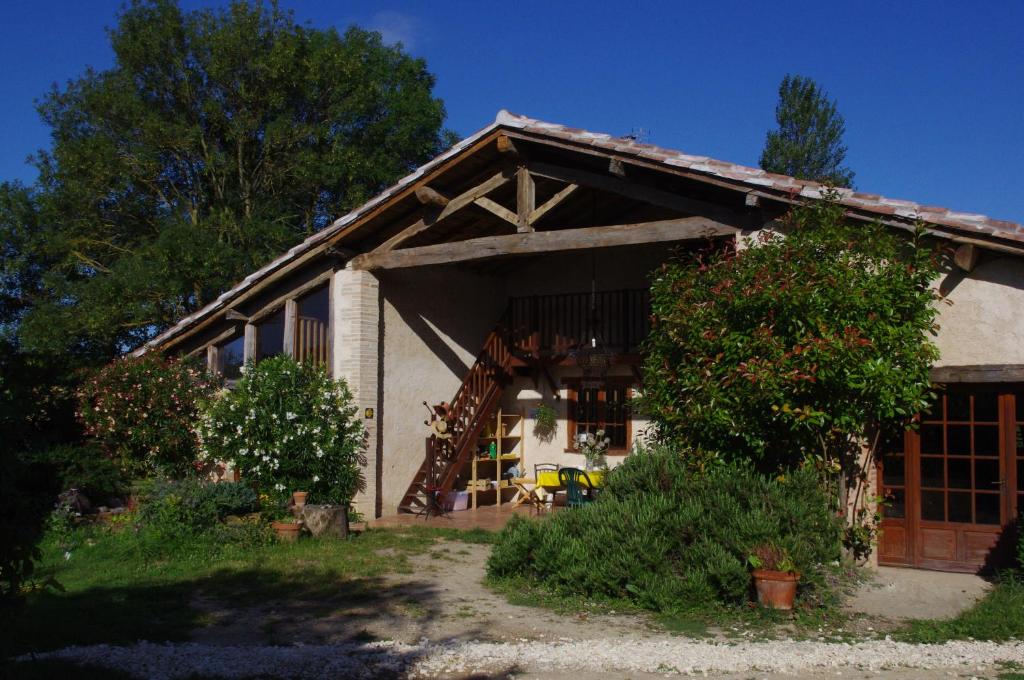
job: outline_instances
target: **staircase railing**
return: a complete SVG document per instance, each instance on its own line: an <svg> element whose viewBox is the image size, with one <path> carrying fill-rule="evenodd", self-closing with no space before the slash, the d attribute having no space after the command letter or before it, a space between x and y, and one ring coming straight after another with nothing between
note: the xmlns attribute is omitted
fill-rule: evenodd
<svg viewBox="0 0 1024 680"><path fill-rule="evenodd" d="M452 435L450 439L443 440L432 437L428 439L425 459L407 492L399 509L413 512L417 507L425 507L428 493L445 493L451 490L462 468L476 448L477 440L488 419L497 407L505 387L510 379L513 354L506 340L505 324L501 323L487 337L482 348L449 405L449 430Z"/></svg>

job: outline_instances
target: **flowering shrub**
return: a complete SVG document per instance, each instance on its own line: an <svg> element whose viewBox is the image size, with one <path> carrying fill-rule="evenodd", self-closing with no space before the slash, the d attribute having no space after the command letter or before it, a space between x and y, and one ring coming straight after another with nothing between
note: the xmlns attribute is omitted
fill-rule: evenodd
<svg viewBox="0 0 1024 680"><path fill-rule="evenodd" d="M236 466L247 482L281 502L294 491L309 491L309 502L348 504L361 484L360 468L365 434L349 389L344 380L332 380L324 369L298 363L290 357L280 356L247 367L243 377L232 390L209 402L200 420L199 431L203 446L202 455L205 460L224 460Z"/></svg>
<svg viewBox="0 0 1024 680"><path fill-rule="evenodd" d="M198 440L194 429L199 402L212 394L215 385L202 370L190 362L147 353L144 357L119 359L93 373L79 390L79 417L87 431L127 474L146 476L154 474L181 475L194 470L198 449Z"/></svg>

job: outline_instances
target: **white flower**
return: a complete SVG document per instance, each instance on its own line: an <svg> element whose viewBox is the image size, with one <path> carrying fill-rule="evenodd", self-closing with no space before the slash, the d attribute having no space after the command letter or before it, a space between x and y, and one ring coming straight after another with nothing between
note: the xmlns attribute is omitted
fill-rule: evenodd
<svg viewBox="0 0 1024 680"><path fill-rule="evenodd" d="M319 481L320 479L318 475L314 475L312 479L314 483Z"/></svg>
<svg viewBox="0 0 1024 680"><path fill-rule="evenodd" d="M297 416L296 414L291 412L287 412L285 415L286 419L290 421L290 420L294 420Z"/></svg>
<svg viewBox="0 0 1024 680"><path fill-rule="evenodd" d="M283 484L279 483L277 484L276 484L274 488L279 491L283 491L285 488L285 486Z"/></svg>

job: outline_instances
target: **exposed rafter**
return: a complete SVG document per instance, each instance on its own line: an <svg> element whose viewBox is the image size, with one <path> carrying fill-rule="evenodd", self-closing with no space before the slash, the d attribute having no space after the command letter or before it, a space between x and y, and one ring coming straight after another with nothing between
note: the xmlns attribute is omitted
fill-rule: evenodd
<svg viewBox="0 0 1024 680"><path fill-rule="evenodd" d="M725 220L737 217L736 213L715 204L681 196L675 193L602 174L544 163L530 163L530 172L535 175L568 183L574 183L591 187L662 207L687 213L712 217Z"/></svg>
<svg viewBox="0 0 1024 680"><path fill-rule="evenodd" d="M401 243L424 231L449 216L474 202L494 190L510 182L511 178L508 171L503 170L477 185L467 190L458 196L449 200L442 210L434 216L427 216L417 221L386 241L378 250L389 251Z"/></svg>
<svg viewBox="0 0 1024 680"><path fill-rule="evenodd" d="M529 222L531 226L533 225L545 215L560 204L574 192L580 188L578 184L573 183L568 185L555 194L543 204L532 211L529 216Z"/></svg>
<svg viewBox="0 0 1024 680"><path fill-rule="evenodd" d="M443 208L449 204L450 200L429 186L422 186L415 189L415 196L422 204L434 206L438 208Z"/></svg>
<svg viewBox="0 0 1024 680"><path fill-rule="evenodd" d="M517 215L497 202L485 197L475 199L474 204L488 211L494 215L514 225L518 224Z"/></svg>
<svg viewBox="0 0 1024 680"><path fill-rule="evenodd" d="M483 237L454 242L381 252L377 251L358 256L349 263L353 269L364 270L391 269L485 259L495 257L665 242L702 239L736 234L738 230L734 225L698 216L650 222L520 233L509 235Z"/></svg>

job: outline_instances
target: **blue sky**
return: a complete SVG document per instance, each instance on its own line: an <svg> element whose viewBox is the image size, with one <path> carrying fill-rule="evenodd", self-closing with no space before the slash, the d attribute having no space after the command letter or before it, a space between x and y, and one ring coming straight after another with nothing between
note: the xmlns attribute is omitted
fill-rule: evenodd
<svg viewBox="0 0 1024 680"><path fill-rule="evenodd" d="M1007 0L979 3L932 0L928 2L628 2L368 2L332 0L280 0L304 22L343 29L352 23L380 30L387 40L401 40L412 54L425 58L438 80L436 91L447 103L450 127L465 136L488 123L501 108L551 121L620 135L643 127L650 143L755 166L768 128L772 126L778 83L787 72L814 77L836 100L847 122L848 161L860 190L1024 222L1024 1ZM48 133L36 115L32 100L90 66L106 68L112 60L104 28L113 25L120 2L112 0L1 0L0 17L0 179L34 179L25 157L48 143ZM185 8L216 4L183 0Z"/></svg>

